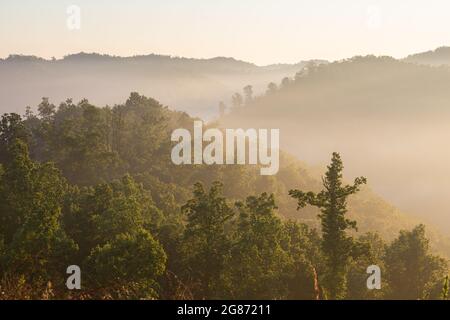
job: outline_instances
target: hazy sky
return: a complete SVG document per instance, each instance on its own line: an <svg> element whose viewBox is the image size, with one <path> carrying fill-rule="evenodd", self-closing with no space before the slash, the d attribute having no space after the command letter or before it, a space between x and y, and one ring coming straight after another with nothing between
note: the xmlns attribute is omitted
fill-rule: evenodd
<svg viewBox="0 0 450 320"><path fill-rule="evenodd" d="M384 54L398 57L450 44L450 2L446 0L341 0L314 0L308 1L292 0L122 0L0 0L0 57L5 57L12 53L31 54L49 58L82 51L126 55L156 53L192 57L230 56L260 64L283 62L296 62L303 59L322 58L331 60L344 58L359 54ZM69 15L65 12L70 5L78 5L81 10L81 29L69 30L66 23Z"/></svg>

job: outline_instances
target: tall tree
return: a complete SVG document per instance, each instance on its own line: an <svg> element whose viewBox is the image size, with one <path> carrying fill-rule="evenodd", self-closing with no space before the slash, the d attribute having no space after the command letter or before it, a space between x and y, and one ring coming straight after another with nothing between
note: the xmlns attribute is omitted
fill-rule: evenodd
<svg viewBox="0 0 450 320"><path fill-rule="evenodd" d="M352 185L343 185L342 178L343 163L338 153L333 153L331 163L327 168L328 169L323 180L324 189L318 193L295 190L290 190L289 194L298 201L298 209L303 208L308 204L319 208L322 212L317 216L321 219L322 235L322 249L326 257L327 265L327 270L324 282L329 299L341 299L345 297L346 291L346 275L349 259L354 251L354 247L353 238L345 233L349 229L356 229L356 221L352 221L346 218L347 206L347 197L358 192L361 185L366 183L366 178L362 177L357 177Z"/></svg>

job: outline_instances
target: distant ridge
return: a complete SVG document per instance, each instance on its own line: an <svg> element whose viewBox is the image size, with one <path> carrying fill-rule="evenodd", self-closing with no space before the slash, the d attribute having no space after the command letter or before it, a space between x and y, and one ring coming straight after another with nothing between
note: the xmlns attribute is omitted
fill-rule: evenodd
<svg viewBox="0 0 450 320"><path fill-rule="evenodd" d="M450 47L444 46L437 49L415 54L410 55L404 59L407 62L409 62L421 64L435 66L450 65Z"/></svg>
<svg viewBox="0 0 450 320"><path fill-rule="evenodd" d="M324 163L331 152L338 150L345 157L349 176L357 176L362 171L379 194L405 211L413 213L440 226L448 234L450 227L448 216L450 205L447 200L450 187L450 175L448 146L450 110L450 69L446 67L435 67L386 57L364 56L307 68L294 79L281 84L276 90L255 99L241 108L237 108L220 119L221 126L225 128L279 128L282 133L281 148L308 163Z"/></svg>
<svg viewBox="0 0 450 320"><path fill-rule="evenodd" d="M223 100L229 107L232 94L241 92L243 87L252 85L255 95L264 92L270 82L278 82L285 77L292 77L310 61L303 61L293 64L274 64L266 66L258 66L252 63L228 57L218 57L202 59L153 54L124 57L105 54L81 52L67 55L60 59L46 59L31 55L23 55L13 54L0 61L0 96L5 97L0 104L0 113L9 112L21 112L27 106L35 107L44 96L54 101L63 101L68 98L79 100L88 96L93 104L100 105L113 104L126 98L129 92L136 91L155 98L177 110L184 111L207 120L217 116L219 102Z"/></svg>
<svg viewBox="0 0 450 320"><path fill-rule="evenodd" d="M58 59L47 59L33 55L11 54L5 59L0 59L0 61L7 61L11 62L18 61L29 61L50 62L73 61L128 61L133 60L140 61L144 60L155 61L177 61L203 63L221 63L232 64L254 68L269 68L273 69L290 67L304 64L304 60L297 63L274 63L272 64L259 66L253 63L231 57L220 56L209 58L195 58L167 55L153 53L144 55L121 56L105 54L80 52L66 55L62 58ZM326 63L329 61L318 59L313 60L307 60L317 63Z"/></svg>

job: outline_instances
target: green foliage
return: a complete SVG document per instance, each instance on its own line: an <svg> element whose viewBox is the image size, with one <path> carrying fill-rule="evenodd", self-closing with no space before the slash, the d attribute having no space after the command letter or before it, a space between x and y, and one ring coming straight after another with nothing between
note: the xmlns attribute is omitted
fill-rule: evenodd
<svg viewBox="0 0 450 320"><path fill-rule="evenodd" d="M228 224L235 214L232 208L221 194L222 185L219 183L214 183L209 191L204 190L203 184L197 183L194 187L193 198L188 201L182 208L183 213L187 216L187 223L183 238L181 253L187 273L185 279L192 282L191 286L195 288L196 298L217 298L224 289L222 276L224 273L231 244L230 234L226 232Z"/></svg>
<svg viewBox="0 0 450 320"><path fill-rule="evenodd" d="M369 275L367 273L367 267L373 265L379 266L381 270L385 270L384 262L385 248L385 243L379 235L375 233L365 233L358 237L355 242L355 251L357 251L350 263L347 275L347 299L378 299L383 298L387 290L388 283L386 282L383 273L381 274L382 280L382 286L381 290L367 290L367 287L363 285L366 281Z"/></svg>
<svg viewBox="0 0 450 320"><path fill-rule="evenodd" d="M1 119L0 124L0 164L5 164L13 160L10 156L9 148L18 140L26 141L29 134L27 129L20 116L16 114L4 114Z"/></svg>
<svg viewBox="0 0 450 320"><path fill-rule="evenodd" d="M314 264L320 266L319 239L315 232L309 231L308 227L291 221L284 222L275 214L276 206L274 196L264 193L259 196L248 196L245 201L237 201L234 208L221 196L222 184L215 182L209 191L205 191L201 184L195 184L194 197L182 208L187 217L187 223L181 245L180 255L184 258L184 263L180 268L183 272L183 280L194 293L194 297L199 298L268 299L312 299L316 293L314 286Z"/></svg>
<svg viewBox="0 0 450 320"><path fill-rule="evenodd" d="M16 139L14 143L10 144L7 152L11 162L6 164L0 183L0 233L2 237L2 249L3 253L0 258L1 268L1 276L12 274L16 277L22 277L28 282L42 289L50 279L61 279L65 276L63 272L68 265L69 259L75 252L77 247L73 241L66 236L61 224L61 212L64 193L67 187L65 180L61 176L59 171L50 164L36 164L29 159L27 146L21 141ZM35 293L37 295L42 291L38 289Z"/></svg>
<svg viewBox="0 0 450 320"><path fill-rule="evenodd" d="M287 251L290 261L284 280L287 284L287 299L319 299L323 298L323 293L319 282L318 275L323 273L325 266L323 262L323 254L320 247L321 240L319 235L315 230L311 230L307 225L298 223L293 221L286 221L283 226L287 242L283 244L283 248Z"/></svg>
<svg viewBox="0 0 450 320"><path fill-rule="evenodd" d="M104 297L110 295L117 298L157 298L156 285L156 279L165 271L166 255L160 243L151 234L157 230L162 219L162 214L154 205L148 193L129 176L125 177L107 184L100 184L92 188L74 189L68 196L65 218L65 225L70 235L80 245L79 263L87 268L87 287L93 295Z"/></svg>
<svg viewBox="0 0 450 320"><path fill-rule="evenodd" d="M70 234L80 245L80 251L84 253L88 252L94 247L104 243L113 239L116 235L128 233L132 233L140 229L145 229L151 231L156 229L162 218L162 213L154 205L148 193L129 176L126 176L120 180L116 180L108 184L104 183L90 188L75 189L68 196L68 203L65 214L65 222L66 226L71 228Z"/></svg>
<svg viewBox="0 0 450 320"><path fill-rule="evenodd" d="M331 164L330 164L323 180L324 190L316 194L312 192L305 192L298 190L292 190L288 193L298 201L298 208L303 208L308 204L317 207L321 209L320 217L322 229L322 249L327 259L328 269L325 280L327 291L329 298L334 299L344 298L346 290L346 269L354 248L353 238L346 235L346 229L356 229L356 221L352 221L344 217L347 211L346 206L347 197L359 191L359 185L367 183L364 177L356 178L353 185L342 185L342 175L343 165L338 153L333 153Z"/></svg>
<svg viewBox="0 0 450 320"><path fill-rule="evenodd" d="M112 240L101 246L100 245L93 249L87 260L87 271L89 284L97 296L110 296L113 298L126 299L152 299L158 297L156 289L158 277L162 275L165 269L166 256L162 248L158 242L154 240L150 233L144 230L140 230L132 235L127 233L118 235Z"/></svg>
<svg viewBox="0 0 450 320"><path fill-rule="evenodd" d="M428 240L420 229L405 231L388 246L377 233L366 233L354 239L350 232L357 225L346 216L356 217L366 231L385 229L392 237L397 232L385 218L393 210L381 200L363 191L355 197L347 214L347 198L358 191L365 178L357 178L352 186L342 183L342 162L336 153L323 180L324 190L320 191L321 184L305 166L283 154L278 176L259 176L258 166L174 166L170 160L170 133L173 128L192 126L193 119L184 113L172 112L154 100L133 93L126 103L112 107L98 108L84 100L75 105L70 99L56 107L45 98L38 107L38 116L28 111L25 120L14 114L4 115L0 124L0 290L0 298L25 299L77 298L128 299L230 298L235 299L304 299L345 298L353 299L406 298L441 298L445 289L444 276L449 273L445 261L429 253ZM73 264L80 265L82 272L82 290L69 292L65 287L66 267ZM383 269L382 290L366 290L366 268L373 263ZM299 207L312 206L304 209L301 218L295 215L295 197ZM369 216L362 219L357 211L364 211ZM320 225L315 217L320 209ZM292 188L313 190L306 193Z"/></svg>
<svg viewBox="0 0 450 320"><path fill-rule="evenodd" d="M283 224L274 212L276 208L274 197L265 193L258 197L250 196L243 202L236 203L239 214L236 233L231 252L231 260L228 269L230 271L233 285L231 289L231 297L238 299L278 299L287 295L286 283L283 278L290 262L288 253L283 249L282 244L288 241L283 228Z"/></svg>
<svg viewBox="0 0 450 320"><path fill-rule="evenodd" d="M396 239L387 247L385 260L386 276L390 285L390 289L389 298L398 299L422 299L430 297L430 292L433 286L437 283L442 284L443 274L446 274L447 268L445 260L437 256L433 255L429 252L429 241L425 236L425 228L422 224L410 231L401 231L399 237Z"/></svg>

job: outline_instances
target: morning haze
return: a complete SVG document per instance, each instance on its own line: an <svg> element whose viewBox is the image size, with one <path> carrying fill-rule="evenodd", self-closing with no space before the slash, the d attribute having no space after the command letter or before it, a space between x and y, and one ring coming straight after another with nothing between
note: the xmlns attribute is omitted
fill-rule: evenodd
<svg viewBox="0 0 450 320"><path fill-rule="evenodd" d="M301 60L319 59L334 60L346 58L356 55L375 54L390 55L399 58L414 52L424 51L450 43L448 12L450 8L448 1L435 0L430 3L418 0L409 1L367 0L349 0L342 4L332 0L304 1L293 0L275 1L265 0L229 1L183 0L166 1L156 0L147 1L143 0L124 1L116 0L69 0L34 0L22 1L2 0L0 14L0 57L4 58L13 53L61 58L66 54L80 52L95 52L123 56L152 53L199 58L222 56L232 57L262 65L277 63L296 63ZM75 31L66 29L67 8L71 5L77 5L81 10L81 28Z"/></svg>
<svg viewBox="0 0 450 320"><path fill-rule="evenodd" d="M0 299L162 299L187 300L230 299L255 300L352 299L448 299L450 243L450 125L450 26L448 1L328 0L307 1L243 0L214 1L200 0L96 0L1 0L0 13ZM378 274L377 285L369 286L370 270Z"/></svg>
<svg viewBox="0 0 450 320"><path fill-rule="evenodd" d="M43 95L56 102L71 98L77 101L86 98L98 105L113 105L134 91L153 97L172 108L209 120L218 117L218 102L223 102L229 115L220 120L223 124L230 125L278 127L282 129L282 145L287 151L312 164L323 164L334 149L339 150L348 158L348 173L367 172L371 185L386 198L403 209L439 224L450 231L449 206L446 200L450 188L447 164L450 157L446 147L450 133L446 127L445 117L450 99L447 88L450 79L447 67L430 68L450 63L449 50L444 48L423 54L409 55L420 50L424 51L450 41L449 33L441 33L450 23L442 13L449 9L446 1L436 1L435 6L426 6L417 1L393 4L387 1L351 1L344 8L331 1L316 1L312 4L298 1L232 1L212 3L208 1L133 1L133 5L117 1L29 1L28 5L11 1L3 2L0 14L0 57L0 78L1 112L23 112L26 106L35 106ZM232 94L251 84L254 96L263 95L269 83L281 84L282 79L291 79L292 83L273 94L254 101L244 108L230 112L232 105ZM389 58L356 58L346 62L329 64L326 60L307 60L325 58L333 60L367 53L374 54L381 53L406 59L402 62ZM80 7L80 29L70 31L66 25L68 5ZM322 65L315 74L303 68L308 65ZM108 54L66 54L83 51ZM147 52L166 52L173 56L152 54ZM181 58L176 56L188 56L201 58Z"/></svg>

